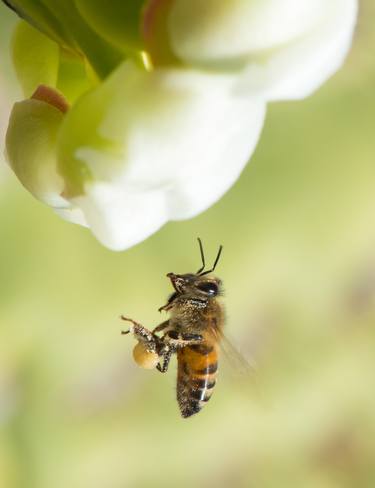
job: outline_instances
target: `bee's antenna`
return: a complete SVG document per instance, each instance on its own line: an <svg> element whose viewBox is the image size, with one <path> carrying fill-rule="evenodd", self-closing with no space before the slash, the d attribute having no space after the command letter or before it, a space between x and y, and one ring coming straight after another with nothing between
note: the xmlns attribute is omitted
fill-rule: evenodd
<svg viewBox="0 0 375 488"><path fill-rule="evenodd" d="M223 247L224 246L220 245L217 256L213 265L212 269L206 271L202 273L199 273L201 277L202 276L208 274L214 271L219 260L222 252ZM204 268L203 266L202 271Z"/></svg>
<svg viewBox="0 0 375 488"><path fill-rule="evenodd" d="M205 260L203 248L202 242L200 238L199 237L197 238L199 245L200 251L202 263L202 267L195 273L198 275L204 270L205 266Z"/></svg>

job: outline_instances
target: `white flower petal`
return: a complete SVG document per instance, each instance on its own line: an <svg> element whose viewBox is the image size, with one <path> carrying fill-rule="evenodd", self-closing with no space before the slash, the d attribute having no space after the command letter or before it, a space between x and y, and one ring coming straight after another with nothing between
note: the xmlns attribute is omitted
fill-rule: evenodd
<svg viewBox="0 0 375 488"><path fill-rule="evenodd" d="M63 159L71 158L87 168L92 178L85 183L84 195L72 199L74 204L82 209L88 224L101 242L112 249L124 249L149 236L168 220L187 218L206 209L222 196L234 182L247 162L258 140L264 119L265 103L261 98L242 97L232 91L236 77L215 75L189 70L159 70L149 73L142 70L130 62L126 62L94 92L86 97L67 114L61 141ZM85 115L87 121L84 130L80 130L80 122ZM87 113L95 113L94 117L87 118Z"/></svg>
<svg viewBox="0 0 375 488"><path fill-rule="evenodd" d="M285 44L303 35L324 17L327 5L333 0L279 0L177 0L173 3L168 23L172 48L179 57L187 62L194 63L210 62L227 58L247 57L251 53L272 49L281 44Z"/></svg>
<svg viewBox="0 0 375 488"><path fill-rule="evenodd" d="M171 44L175 53L188 64L245 70L239 85L239 91L260 95L270 100L303 98L315 90L341 66L350 46L357 15L357 0L234 0L230 2L223 0L177 0L172 9L169 21Z"/></svg>
<svg viewBox="0 0 375 488"><path fill-rule="evenodd" d="M69 208L54 208L55 213L65 220L70 222L76 224L83 226L88 227L85 217L81 209L73 206Z"/></svg>
<svg viewBox="0 0 375 488"><path fill-rule="evenodd" d="M264 56L250 60L239 83L239 90L243 93L259 94L269 100L300 99L308 96L318 88L332 75L337 71L344 61L351 44L356 18L356 2L352 0L331 1L327 5L327 17L315 29L300 39Z"/></svg>
<svg viewBox="0 0 375 488"><path fill-rule="evenodd" d="M167 220L167 214L165 206L165 197L162 192L150 191L135 193L132 190L105 183L86 184L84 196L77 197L72 200L82 211L89 226L96 237L102 244L113 250L120 250L128 248L142 241L158 230Z"/></svg>
<svg viewBox="0 0 375 488"><path fill-rule="evenodd" d="M259 99L233 97L217 100L208 98L202 105L202 115L200 126L195 129L191 128L191 137L190 142L185 140L184 157L180 158L181 172L176 177L175 183L168 192L169 202L169 215L171 219L180 219L189 218L201 212L221 198L226 191L235 183L250 157L258 141L263 124L265 113L265 103Z"/></svg>
<svg viewBox="0 0 375 488"><path fill-rule="evenodd" d="M56 137L63 118L63 113L48 103L34 99L28 99L14 104L10 117L6 138L6 153L11 167L22 184L37 198L50 206L63 207L68 207L69 203L62 195L64 188L64 180L57 171L56 156Z"/></svg>

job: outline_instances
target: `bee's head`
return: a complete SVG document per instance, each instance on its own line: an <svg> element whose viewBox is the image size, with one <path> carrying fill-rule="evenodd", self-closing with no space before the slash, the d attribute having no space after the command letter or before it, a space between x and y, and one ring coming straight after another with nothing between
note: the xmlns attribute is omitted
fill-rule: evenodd
<svg viewBox="0 0 375 488"><path fill-rule="evenodd" d="M202 243L198 237L202 261L202 266L195 274L189 273L180 275L172 273L168 273L167 276L171 281L174 288L177 294L192 294L207 298L217 296L221 291L221 280L209 274L214 271L219 260L222 250L222 246L220 246L215 262L210 270L204 271L205 267L205 261Z"/></svg>
<svg viewBox="0 0 375 488"><path fill-rule="evenodd" d="M212 276L204 276L193 274L187 274L179 275L172 273L168 273L167 275L170 279L174 288L179 295L185 294L189 294L201 296L207 298L213 297L219 295L221 291L221 281L219 278Z"/></svg>

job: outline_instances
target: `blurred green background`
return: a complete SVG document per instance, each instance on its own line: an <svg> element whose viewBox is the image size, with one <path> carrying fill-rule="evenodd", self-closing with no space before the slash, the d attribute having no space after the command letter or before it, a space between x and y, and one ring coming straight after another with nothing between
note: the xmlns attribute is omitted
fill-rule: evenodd
<svg viewBox="0 0 375 488"><path fill-rule="evenodd" d="M34 200L2 163L0 176L0 486L6 488L108 488L185 486L278 488L289 487L375 487L375 30L375 6L373 0L362 1L355 42L344 68L313 96L303 101L270 105L263 135L252 160L237 183L219 203L194 220L171 223L142 244L122 253L110 252L97 243L87 230L62 221L48 208ZM225 247L218 271L226 286L227 334L256 368L252 375L238 376L223 360L216 389L210 404L198 415L187 420L180 419L175 398L175 364L166 375L139 369L132 360L133 339L119 335L123 325L118 317L122 312L151 328L163 319L157 311L171 290L165 273L193 271L200 265L196 236L202 237L209 259L213 259L220 243ZM0 118L3 125L17 92L8 52L10 34L17 17L0 4Z"/></svg>

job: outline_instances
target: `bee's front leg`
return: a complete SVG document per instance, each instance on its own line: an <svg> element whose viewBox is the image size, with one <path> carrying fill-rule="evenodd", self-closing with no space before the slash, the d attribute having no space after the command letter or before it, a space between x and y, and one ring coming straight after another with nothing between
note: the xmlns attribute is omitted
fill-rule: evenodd
<svg viewBox="0 0 375 488"><path fill-rule="evenodd" d="M126 334L131 333L134 335L135 339L142 343L146 346L147 350L150 351L155 352L159 354L160 346L161 348L160 338L155 335L148 329L132 319L126 317L122 315L121 318L122 320L130 322L133 324L128 331L122 331L122 334Z"/></svg>
<svg viewBox="0 0 375 488"><path fill-rule="evenodd" d="M159 312L163 311L167 311L171 309L173 305L173 302L178 295L177 292L174 292L174 293L170 295L166 304L158 309Z"/></svg>

